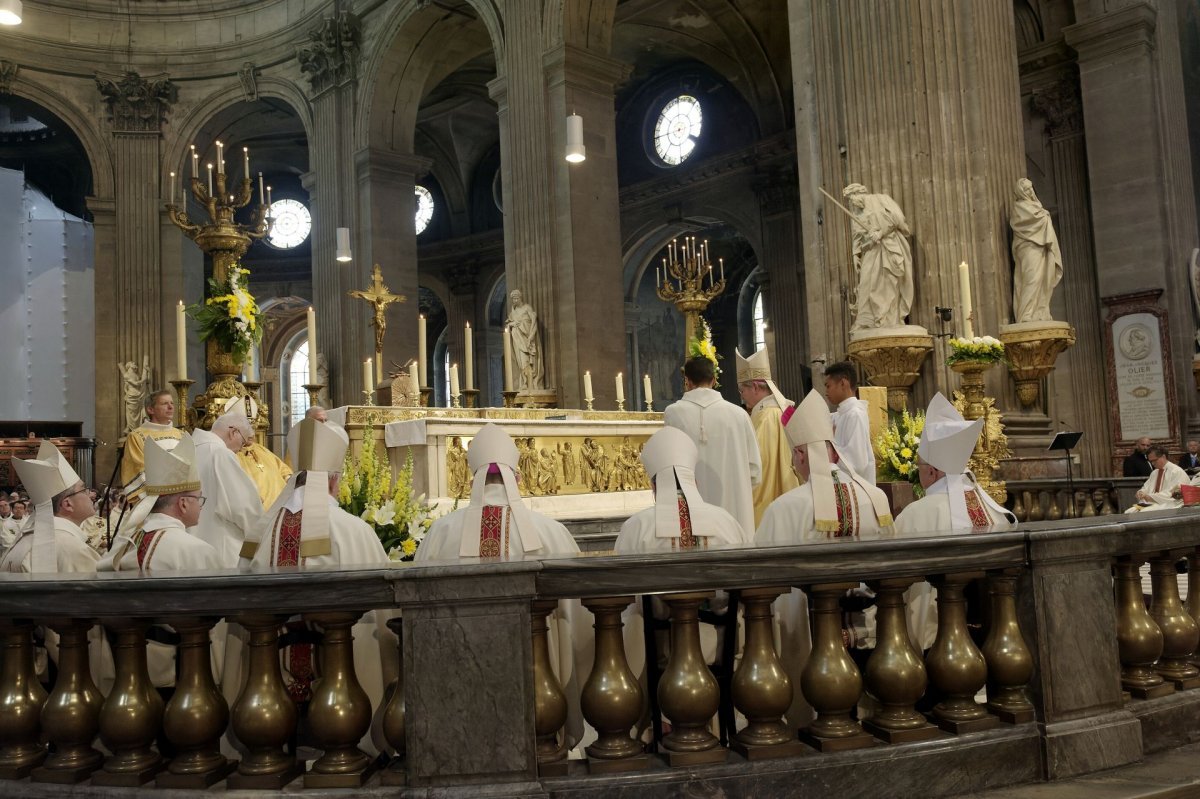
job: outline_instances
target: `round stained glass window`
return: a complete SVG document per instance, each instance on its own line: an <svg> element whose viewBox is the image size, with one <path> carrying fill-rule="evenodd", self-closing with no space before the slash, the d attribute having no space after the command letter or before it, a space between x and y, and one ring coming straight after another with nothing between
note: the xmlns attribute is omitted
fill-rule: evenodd
<svg viewBox="0 0 1200 799"><path fill-rule="evenodd" d="M662 109L654 128L654 143L657 154L665 164L672 166L678 165L688 158L693 151L702 127L702 113L699 101L694 96L682 95L669 101Z"/></svg>
<svg viewBox="0 0 1200 799"><path fill-rule="evenodd" d="M424 231L430 223L434 212L434 201L431 193L425 187L418 185L415 188L416 201L415 222L415 231L418 235Z"/></svg>
<svg viewBox="0 0 1200 799"><path fill-rule="evenodd" d="M282 199L271 203L268 213L273 222L267 240L270 245L279 249L291 249L302 243L308 238L311 228L311 216L304 204L296 200Z"/></svg>

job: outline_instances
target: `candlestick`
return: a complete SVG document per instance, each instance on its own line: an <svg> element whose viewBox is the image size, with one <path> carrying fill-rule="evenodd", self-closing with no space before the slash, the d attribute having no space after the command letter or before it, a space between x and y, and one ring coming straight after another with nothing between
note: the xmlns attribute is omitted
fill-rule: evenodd
<svg viewBox="0 0 1200 799"><path fill-rule="evenodd" d="M720 279L723 283L725 279L724 274L723 257L719 258L720 274Z"/></svg>
<svg viewBox="0 0 1200 799"><path fill-rule="evenodd" d="M217 155L217 175L224 174L223 148L223 144L220 140L216 141Z"/></svg>
<svg viewBox="0 0 1200 799"><path fill-rule="evenodd" d="M471 391L474 387L473 346L473 333L470 323L466 321L465 328L464 348L465 384L466 389Z"/></svg>
<svg viewBox="0 0 1200 799"><path fill-rule="evenodd" d="M318 384L313 381L302 386L308 394L309 398L309 407L316 406L318 403L320 392L326 387L322 384Z"/></svg>
<svg viewBox="0 0 1200 799"><path fill-rule="evenodd" d="M317 340L315 310L310 306L307 310L307 333L309 364L309 384L317 384L318 380L317 375Z"/></svg>
<svg viewBox="0 0 1200 799"><path fill-rule="evenodd" d="M186 321L185 308L181 299L176 306L176 337L177 359L177 370L178 380L183 381L188 380L186 350Z"/></svg>
<svg viewBox="0 0 1200 799"><path fill-rule="evenodd" d="M504 391L507 392L513 391L513 376L510 350L511 348L511 335L509 326L504 326L503 331L502 343L503 355L504 377Z"/></svg>
<svg viewBox="0 0 1200 799"><path fill-rule="evenodd" d="M366 358L363 363L362 380L365 392L369 393L373 391L374 383L374 371L372 358Z"/></svg>
<svg viewBox="0 0 1200 799"><path fill-rule="evenodd" d="M618 403L624 403L623 373L618 372L615 379L616 397Z"/></svg>
<svg viewBox="0 0 1200 799"><path fill-rule="evenodd" d="M194 144L190 145L192 166L192 178L195 179L198 177L198 161L199 157Z"/></svg>
<svg viewBox="0 0 1200 799"><path fill-rule="evenodd" d="M458 369L457 364L451 364L449 374L449 384L451 401L450 405L453 407L459 407L459 403L460 391Z"/></svg>
<svg viewBox="0 0 1200 799"><path fill-rule="evenodd" d="M251 173L249 167L248 151L248 147L243 147L243 162L244 176L249 177Z"/></svg>
<svg viewBox="0 0 1200 799"><path fill-rule="evenodd" d="M169 173L170 177L170 190L168 195L170 203L175 203L176 200L175 183L176 172L172 171Z"/></svg>
<svg viewBox="0 0 1200 799"><path fill-rule="evenodd" d="M259 201L260 205L265 205L265 198L263 176L262 172L258 172L259 194Z"/></svg>
<svg viewBox="0 0 1200 799"><path fill-rule="evenodd" d="M207 164L208 182L208 194L211 198L213 194L213 166L212 162Z"/></svg>
<svg viewBox="0 0 1200 799"><path fill-rule="evenodd" d="M973 324L969 265L964 261L959 264L960 302L964 323L965 336L969 339L974 337Z"/></svg>
<svg viewBox="0 0 1200 799"><path fill-rule="evenodd" d="M260 382L257 348L252 344L248 350L248 355L247 374L248 382Z"/></svg>
<svg viewBox="0 0 1200 799"><path fill-rule="evenodd" d="M417 371L418 367L416 362L414 361L409 364L409 393L415 407L421 406L421 390Z"/></svg>
<svg viewBox="0 0 1200 799"><path fill-rule="evenodd" d="M586 371L583 378L584 392L584 400L590 403L594 400L590 371Z"/></svg>
<svg viewBox="0 0 1200 799"><path fill-rule="evenodd" d="M653 399L651 380L649 374L645 374L643 379L644 399L648 409L652 409Z"/></svg>
<svg viewBox="0 0 1200 799"><path fill-rule="evenodd" d="M189 388L195 382L185 378L181 378L170 382L175 389L177 395L175 425L178 428L190 431L192 427L188 406L189 394Z"/></svg>

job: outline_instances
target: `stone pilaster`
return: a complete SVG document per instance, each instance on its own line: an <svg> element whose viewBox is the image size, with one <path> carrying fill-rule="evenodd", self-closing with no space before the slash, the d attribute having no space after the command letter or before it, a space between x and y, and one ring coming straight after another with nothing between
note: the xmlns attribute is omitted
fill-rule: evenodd
<svg viewBox="0 0 1200 799"><path fill-rule="evenodd" d="M122 434L124 418L122 390L114 357L120 337L117 325L118 306L116 286L116 245L115 204L112 198L87 197L87 207L92 216L94 243L95 293L95 345L94 349L96 390L95 395L95 435L97 442L95 453L94 475L98 485L109 479L116 461L116 443Z"/></svg>
<svg viewBox="0 0 1200 799"><path fill-rule="evenodd" d="M761 284L767 325L773 332L773 346L770 350L773 377L788 397L802 397L807 335L804 319L804 278L802 273L800 227L797 197L797 178L793 169L761 180L756 187L760 202L763 233L762 262L765 272Z"/></svg>

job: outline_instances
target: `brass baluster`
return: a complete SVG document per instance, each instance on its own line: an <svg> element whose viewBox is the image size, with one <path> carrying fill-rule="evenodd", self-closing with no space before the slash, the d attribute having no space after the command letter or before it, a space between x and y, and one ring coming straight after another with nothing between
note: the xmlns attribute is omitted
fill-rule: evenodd
<svg viewBox="0 0 1200 799"><path fill-rule="evenodd" d="M1064 515L1059 504L1059 491L1052 489L1047 491L1048 499L1048 507L1046 516L1046 520L1051 521L1057 521L1062 519Z"/></svg>
<svg viewBox="0 0 1200 799"><path fill-rule="evenodd" d="M42 709L41 720L42 729L54 750L42 766L33 770L32 781L66 784L80 782L101 766L104 758L92 745L99 728L99 716L104 699L91 678L88 659L89 631L92 623L84 620L58 619L49 624L59 637L58 675L53 688Z"/></svg>
<svg viewBox="0 0 1200 799"><path fill-rule="evenodd" d="M565 741L560 743L558 735L567 718L567 702L566 697L553 671L549 656L547 636L548 628L547 618L558 606L557 600L534 600L531 606L532 644L534 679L534 714L537 743L538 772L540 776L565 776L567 772L567 755Z"/></svg>
<svg viewBox="0 0 1200 799"><path fill-rule="evenodd" d="M1080 514L1081 517L1093 517L1097 515L1095 497L1094 493L1090 490L1085 489L1080 492L1082 498L1081 503L1082 510Z"/></svg>
<svg viewBox="0 0 1200 799"><path fill-rule="evenodd" d="M911 644L907 628L903 593L919 578L892 578L868 583L877 595L877 644L867 663L865 676L869 692L880 702L881 708L863 724L864 729L888 743L899 743L923 740L939 735L938 730L915 710L915 703L924 693L927 683L926 671L920 657Z"/></svg>
<svg viewBox="0 0 1200 799"><path fill-rule="evenodd" d="M983 656L972 640L967 627L965 587L972 580L984 578L982 572L939 575L930 580L937 589L938 630L935 640L926 657L926 666L931 680L942 696L932 711L940 729L959 734L990 729L1000 722L973 698L987 680L987 665Z"/></svg>
<svg viewBox="0 0 1200 799"><path fill-rule="evenodd" d="M99 733L104 744L113 754L106 760L102 770L95 772L92 777L93 784L109 786L136 787L152 779L162 767L162 758L152 747L161 727L164 704L161 697L152 684L147 670L146 633L149 622L144 619L118 619L105 622L115 635L113 650L115 669L115 680L110 693L102 707L99 719Z"/></svg>
<svg viewBox="0 0 1200 799"><path fill-rule="evenodd" d="M26 620L6 620L0 623L0 637L3 641L3 658L0 667L0 779L18 780L24 778L46 758L46 749L39 739L40 716L46 693L34 676L32 637L33 624Z"/></svg>
<svg viewBox="0 0 1200 799"><path fill-rule="evenodd" d="M1186 608L1190 616L1200 625L1200 549L1187 555L1188 569L1188 584ZM1193 665L1200 665L1200 650L1189 659Z"/></svg>
<svg viewBox="0 0 1200 799"><path fill-rule="evenodd" d="M698 611L701 604L715 595L710 591L665 595L663 599L670 609L670 651L667 664L659 682L657 692L658 702L664 716L670 720L672 728L662 742L670 766L684 766L725 761L728 753L707 727L719 708L720 700L719 686L704 660L700 644Z"/></svg>
<svg viewBox="0 0 1200 799"><path fill-rule="evenodd" d="M598 733L598 739L586 748L591 772L627 771L645 768L647 762L641 742L629 735L631 728L641 717L643 709L643 694L636 677L629 668L624 651L621 613L635 599L631 596L584 599L581 604L594 614L595 654L593 667L581 692L581 709L584 717Z"/></svg>
<svg viewBox="0 0 1200 799"><path fill-rule="evenodd" d="M175 691L166 707L163 720L163 730L166 737L176 748L178 753L169 763L167 771L155 780L158 787L204 789L224 779L237 767L236 761L230 761L220 753L219 740L229 722L229 710L225 699L216 686L211 670L210 633L218 618L189 617L171 620L180 638L177 656L179 665Z"/></svg>
<svg viewBox="0 0 1200 799"><path fill-rule="evenodd" d="M387 625L397 636L400 652L400 670L396 681L390 687L383 711L382 730L386 740L396 750L396 755L381 775L381 783L390 786L401 786L407 784L406 747L406 728L403 669L403 618L392 618L387 621Z"/></svg>
<svg viewBox="0 0 1200 799"><path fill-rule="evenodd" d="M857 582L812 585L806 589L813 619L812 649L801 675L801 688L806 699L818 715L800 734L800 739L823 752L843 751L875 745L874 737L864 732L850 714L862 694L863 681L857 666L846 650L842 636L842 613L839 600L847 591L859 586Z"/></svg>
<svg viewBox="0 0 1200 799"><path fill-rule="evenodd" d="M1177 574L1175 563L1178 558L1168 551L1151 559L1152 590L1152 604L1149 613L1161 631L1163 638L1163 651L1154 669L1180 691L1200 687L1200 669L1188 662L1200 643L1200 628L1183 606L1179 597Z"/></svg>
<svg viewBox="0 0 1200 799"><path fill-rule="evenodd" d="M1100 511L1100 515L1110 515L1118 513L1114 498L1114 489L1101 489L1102 493L1102 503Z"/></svg>
<svg viewBox="0 0 1200 799"><path fill-rule="evenodd" d="M324 630L320 650L320 679L315 683L309 710L311 730L325 752L312 765L304 780L305 788L360 787L374 771L373 760L358 748L358 743L369 730L371 719L370 701L357 679L354 666L352 626L363 614L356 612L305 613L305 620L317 623Z"/></svg>
<svg viewBox="0 0 1200 799"><path fill-rule="evenodd" d="M742 659L733 677L732 692L734 704L747 718L749 724L735 734L731 747L750 760L798 755L804 748L781 718L790 706L794 689L775 648L772 620L772 602L790 588L744 588L740 594L743 612L745 635Z"/></svg>
<svg viewBox="0 0 1200 799"><path fill-rule="evenodd" d="M1026 498L1029 492L1019 491L1014 493L1014 503L1012 512L1019 522L1027 521L1027 515Z"/></svg>
<svg viewBox="0 0 1200 799"><path fill-rule="evenodd" d="M1015 594L1020 568L1010 568L990 572L988 581L989 601L989 630L981 651L987 664L987 709L1003 721L1012 724L1026 723L1035 720L1035 711L1026 694L1026 686L1033 674L1033 659L1022 635L1017 617Z"/></svg>
<svg viewBox="0 0 1200 799"><path fill-rule="evenodd" d="M297 710L282 681L278 651L279 626L289 617L283 615L252 614L235 618L249 633L248 667L244 684L231 712L232 727L238 740L249 750L226 782L231 789L278 789L289 783L303 772L303 765L283 749L295 729L298 715Z"/></svg>
<svg viewBox="0 0 1200 799"><path fill-rule="evenodd" d="M1139 569L1145 558L1138 556L1126 556L1118 559L1114 567L1115 580L1117 637L1121 664L1121 679L1123 688L1136 698L1146 699L1173 693L1174 684L1164 682L1162 677L1154 671L1153 665L1163 653L1163 634L1145 607Z"/></svg>
<svg viewBox="0 0 1200 799"><path fill-rule="evenodd" d="M1042 500L1043 492L1040 490L1034 490L1032 493L1032 500L1029 506L1028 522L1037 522L1042 521L1045 517L1042 507Z"/></svg>

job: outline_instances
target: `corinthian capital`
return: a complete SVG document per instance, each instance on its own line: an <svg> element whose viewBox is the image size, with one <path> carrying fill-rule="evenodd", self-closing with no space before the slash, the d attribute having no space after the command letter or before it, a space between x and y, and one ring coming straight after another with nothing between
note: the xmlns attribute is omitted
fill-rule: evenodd
<svg viewBox="0 0 1200 799"><path fill-rule="evenodd" d="M117 131L156 132L166 120L171 106L177 101L177 88L165 73L145 78L132 70L119 75L96 74L97 87L108 107L112 128Z"/></svg>
<svg viewBox="0 0 1200 799"><path fill-rule="evenodd" d="M356 16L348 12L341 12L338 16L324 19L320 25L308 33L308 42L297 49L297 57L302 71L306 76L314 93L354 79L361 42L361 26Z"/></svg>

